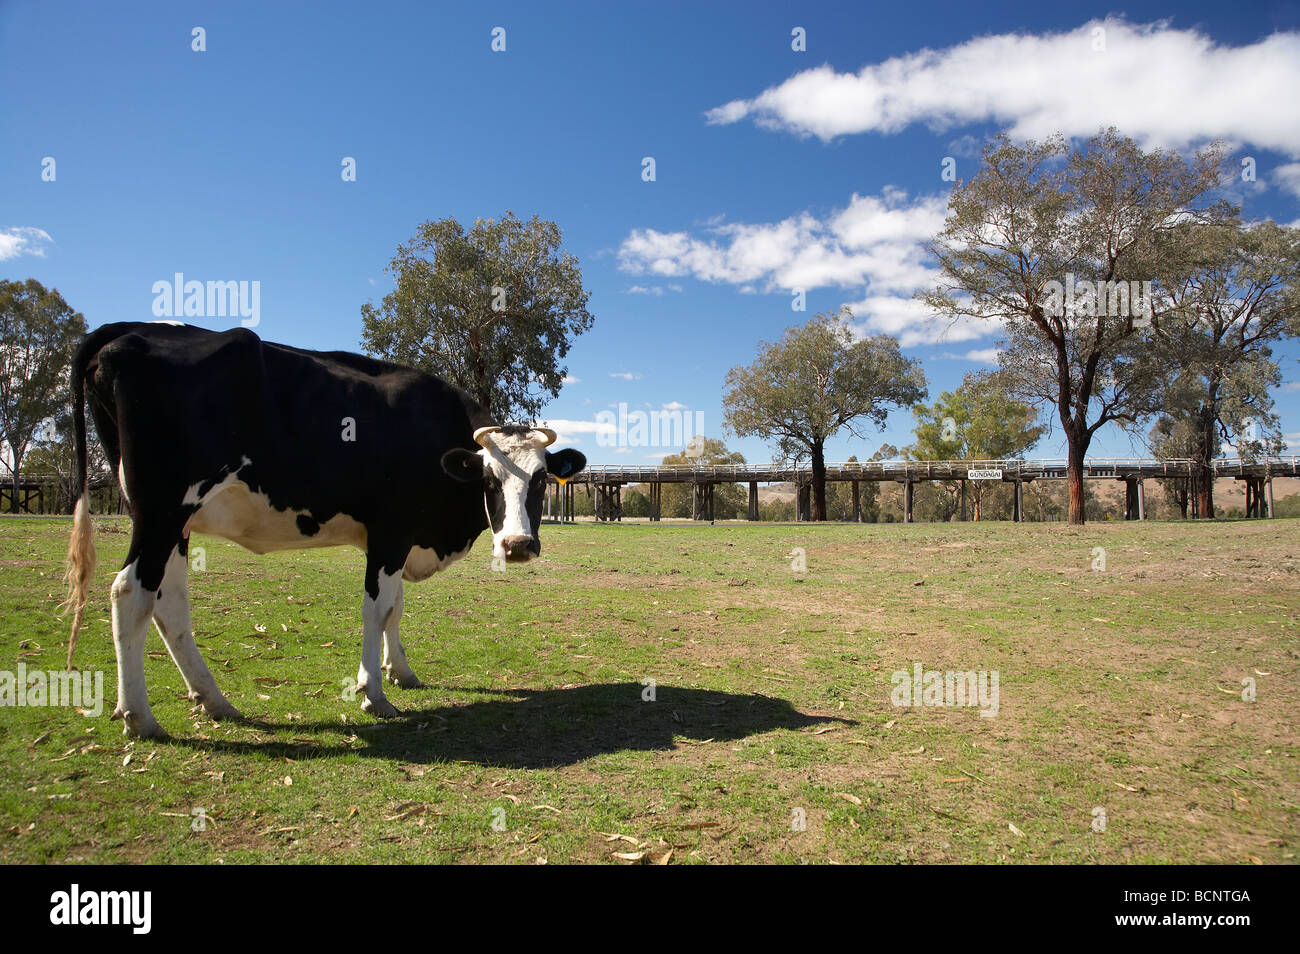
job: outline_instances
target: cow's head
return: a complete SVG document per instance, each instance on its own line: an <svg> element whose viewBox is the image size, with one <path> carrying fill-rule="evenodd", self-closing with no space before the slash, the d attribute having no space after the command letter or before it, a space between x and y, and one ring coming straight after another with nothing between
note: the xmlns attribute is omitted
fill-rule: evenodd
<svg viewBox="0 0 1300 954"><path fill-rule="evenodd" d="M558 437L552 429L509 425L477 428L472 439L482 448L477 452L461 448L448 451L442 456L442 466L449 475L458 481L481 484L485 507L493 535L493 557L513 562L526 561L540 554L539 526L542 501L549 473L563 480L577 475L586 465L585 456L576 450L568 449L553 453L546 450Z"/></svg>

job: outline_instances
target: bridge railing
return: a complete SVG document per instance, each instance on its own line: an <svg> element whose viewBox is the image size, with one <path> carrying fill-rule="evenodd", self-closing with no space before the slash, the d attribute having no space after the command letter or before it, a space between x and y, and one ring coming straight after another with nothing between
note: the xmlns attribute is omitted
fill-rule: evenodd
<svg viewBox="0 0 1300 954"><path fill-rule="evenodd" d="M962 477L969 470L1001 470L1005 477L1032 477L1063 472L1069 468L1066 458L1018 458L994 460L975 459L955 460L890 460L855 462L828 462L825 466L828 477L835 479L952 479ZM662 466L606 464L588 466L576 481L589 483L621 482L767 482L811 479L812 463L765 463L721 465L676 465ZM1132 475L1177 477L1191 474L1197 463L1188 459L1120 458L1088 458L1085 462L1085 474L1099 477ZM1240 458L1221 458L1211 462L1216 477L1262 473L1300 475L1300 454L1244 460Z"/></svg>

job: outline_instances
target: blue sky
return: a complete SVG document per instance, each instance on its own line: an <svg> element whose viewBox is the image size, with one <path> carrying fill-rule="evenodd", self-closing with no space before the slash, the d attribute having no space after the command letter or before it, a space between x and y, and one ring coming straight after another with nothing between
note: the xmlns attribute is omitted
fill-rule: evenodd
<svg viewBox="0 0 1300 954"><path fill-rule="evenodd" d="M1087 134L1105 121L1146 143L1189 149L1218 136L1257 161L1257 179L1230 190L1250 217L1300 222L1300 6L1295 3L1082 5L933 3L891 4L38 3L0 1L0 276L55 285L91 324L152 317L153 284L182 271L187 279L260 281L260 335L304 347L359 349L361 304L383 297L391 254L425 219L495 217L507 210L556 220L582 268L596 325L569 354L571 382L545 412L596 463L654 459L673 448L600 448L593 433L595 413L624 401L633 409L683 406L701 413L710 436L721 434L720 396L726 371L811 314L851 303L863 330L898 333L909 355L923 360L933 398L989 359L997 328L954 328L945 338L907 299L927 265L916 253L921 236L943 217L945 155L969 176L979 144L990 132ZM1300 439L1300 348L1282 347L1284 380L1276 401L1293 448ZM896 412L884 433L832 441L831 460L910 442L911 413ZM1094 456L1141 453L1126 434L1105 429L1092 447ZM772 456L760 441L728 439L752 461ZM1045 457L1064 453L1059 427L1037 449ZM807 313L791 311L791 287L806 287ZM341 180L342 157L356 158L357 181ZM792 28L806 29L806 52L791 50ZM1098 24L1105 32L1102 52L1084 47ZM214 329L234 326L236 318L190 319ZM193 27L206 30L206 51L191 50ZM644 156L655 157L656 181L642 181ZM496 26L505 28L506 51L490 49ZM41 180L45 156L55 159L56 180Z"/></svg>

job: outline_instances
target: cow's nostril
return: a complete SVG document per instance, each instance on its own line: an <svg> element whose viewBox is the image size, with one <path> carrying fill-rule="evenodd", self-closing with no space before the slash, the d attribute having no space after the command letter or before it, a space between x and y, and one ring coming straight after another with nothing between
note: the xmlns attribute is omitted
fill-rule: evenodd
<svg viewBox="0 0 1300 954"><path fill-rule="evenodd" d="M530 559L533 554L533 542L531 537L525 536L516 536L503 539L502 546L507 560L516 561L522 561Z"/></svg>

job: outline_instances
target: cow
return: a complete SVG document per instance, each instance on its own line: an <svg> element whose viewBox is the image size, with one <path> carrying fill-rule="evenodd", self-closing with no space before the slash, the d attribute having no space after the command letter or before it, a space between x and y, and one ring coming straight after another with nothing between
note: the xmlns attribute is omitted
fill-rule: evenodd
<svg viewBox="0 0 1300 954"><path fill-rule="evenodd" d="M67 662L71 667L96 560L88 501L86 404L129 507L133 526L128 554L110 589L118 680L118 700L113 715L131 737L165 736L149 706L143 664L146 635L152 618L195 703L214 720L242 718L217 686L193 639L187 586L189 537L194 531L224 537L256 553L351 544L365 552L362 652L356 683L362 709L382 718L399 715L384 693L382 673L401 688L423 685L407 661L399 633L405 581L422 581L465 556L484 529L491 528L493 565L526 561L540 555L539 518L548 475L566 481L587 466L578 450L547 451L557 435L547 428L497 424L473 396L434 375L348 352L317 352L263 341L246 327L217 332L177 323L126 322L105 325L86 335L75 355L71 374L77 466L73 525L67 560L68 608L73 612Z"/></svg>

